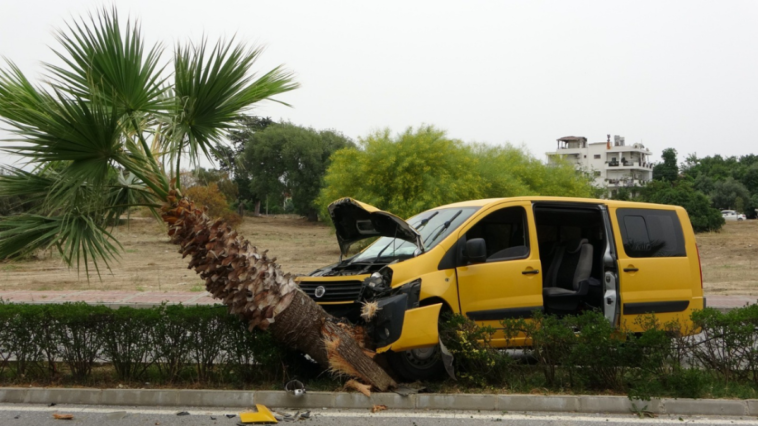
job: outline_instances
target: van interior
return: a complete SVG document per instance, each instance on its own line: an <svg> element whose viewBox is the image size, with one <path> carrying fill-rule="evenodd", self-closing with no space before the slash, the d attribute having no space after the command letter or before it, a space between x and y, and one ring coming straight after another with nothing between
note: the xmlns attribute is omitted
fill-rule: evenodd
<svg viewBox="0 0 758 426"><path fill-rule="evenodd" d="M601 210L595 206L573 207L542 205L535 205L534 210L543 280L543 299L545 312L560 315L576 313L585 309L603 308L603 287L604 265L603 259L608 242Z"/></svg>

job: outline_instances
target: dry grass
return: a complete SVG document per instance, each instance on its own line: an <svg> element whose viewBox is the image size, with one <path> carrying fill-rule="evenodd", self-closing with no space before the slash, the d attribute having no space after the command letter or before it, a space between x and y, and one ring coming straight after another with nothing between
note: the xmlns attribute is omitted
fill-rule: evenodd
<svg viewBox="0 0 758 426"><path fill-rule="evenodd" d="M194 272L186 269L188 259L182 259L176 248L169 243L165 228L150 217L133 217L130 226L119 226L114 233L125 248L120 260L110 271L103 271L102 281L95 276L88 281L84 275L68 269L57 255L45 254L43 259L0 263L0 290L96 290L149 291L197 291L204 288L204 284ZM319 267L334 263L339 257L336 237L326 225L311 223L295 216L284 215L265 217L246 217L237 230L260 249L268 249L286 271L298 274L305 274ZM728 222L721 232L698 234L697 239L700 248L706 295L758 295L758 221Z"/></svg>
<svg viewBox="0 0 758 426"><path fill-rule="evenodd" d="M720 232L697 234L697 241L700 250L705 292L708 295L758 295L758 220L739 222L728 222Z"/></svg>
<svg viewBox="0 0 758 426"><path fill-rule="evenodd" d="M111 270L102 271L102 281L95 275L88 281L83 271L69 270L57 254L47 252L40 255L41 259L0 263L0 290L110 290L133 291L197 291L204 288L204 282L192 271L186 268L190 258L182 259L175 246L170 243L164 226L151 217L132 217L129 226L118 226L113 233L124 247L119 261L111 266ZM304 274L323 266L336 262L340 256L336 238L330 229L322 224L315 224L294 216L246 217L237 230L261 250L269 249L269 256L275 256L285 271L297 274Z"/></svg>

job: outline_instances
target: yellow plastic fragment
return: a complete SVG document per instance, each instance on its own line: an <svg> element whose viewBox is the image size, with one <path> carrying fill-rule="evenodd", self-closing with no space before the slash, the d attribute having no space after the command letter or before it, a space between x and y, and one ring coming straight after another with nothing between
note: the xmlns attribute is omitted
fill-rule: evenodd
<svg viewBox="0 0 758 426"><path fill-rule="evenodd" d="M278 423L278 422L273 414L268 408L261 404L256 404L257 412L244 412L239 414L241 423Z"/></svg>

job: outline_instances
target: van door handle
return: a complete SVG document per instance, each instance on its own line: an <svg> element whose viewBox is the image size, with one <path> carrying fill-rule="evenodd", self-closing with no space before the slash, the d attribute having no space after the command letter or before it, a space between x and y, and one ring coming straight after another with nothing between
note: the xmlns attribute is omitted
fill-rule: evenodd
<svg viewBox="0 0 758 426"><path fill-rule="evenodd" d="M632 267L628 268L624 268L623 271L626 272L635 272L639 271L639 269L635 267Z"/></svg>
<svg viewBox="0 0 758 426"><path fill-rule="evenodd" d="M540 273L538 272L540 271L536 269L532 269L530 270L526 270L522 271L522 274L527 275L532 275Z"/></svg>

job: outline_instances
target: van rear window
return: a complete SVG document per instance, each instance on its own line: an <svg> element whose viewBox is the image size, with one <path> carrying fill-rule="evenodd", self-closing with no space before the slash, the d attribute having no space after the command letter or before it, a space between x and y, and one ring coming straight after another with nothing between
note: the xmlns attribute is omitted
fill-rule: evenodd
<svg viewBox="0 0 758 426"><path fill-rule="evenodd" d="M686 256L686 252L681 224L675 211L646 209L618 209L616 213L621 233L625 253L631 257L681 257Z"/></svg>

